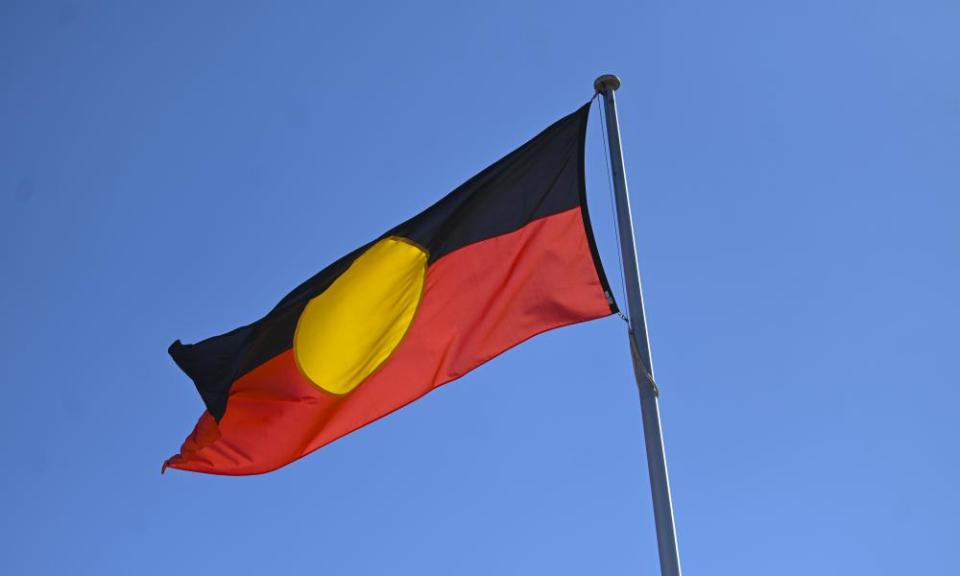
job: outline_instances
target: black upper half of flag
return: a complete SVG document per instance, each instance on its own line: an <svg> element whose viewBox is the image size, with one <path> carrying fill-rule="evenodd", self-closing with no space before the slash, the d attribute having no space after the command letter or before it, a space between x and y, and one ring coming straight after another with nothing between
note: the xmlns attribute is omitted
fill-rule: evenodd
<svg viewBox="0 0 960 576"><path fill-rule="evenodd" d="M180 368L191 377L211 414L219 421L224 414L231 385L236 379L291 347L299 316L309 301L326 290L370 245L388 236L405 237L426 248L432 263L445 255L471 244L518 230L534 220L581 207L588 239L601 283L614 312L615 305L601 265L589 223L585 192L584 156L585 136L590 106L588 102L571 114L559 120L523 145L476 175L424 211L334 262L290 292L266 316L251 324L191 345L184 345L178 340L170 346L169 352Z"/></svg>

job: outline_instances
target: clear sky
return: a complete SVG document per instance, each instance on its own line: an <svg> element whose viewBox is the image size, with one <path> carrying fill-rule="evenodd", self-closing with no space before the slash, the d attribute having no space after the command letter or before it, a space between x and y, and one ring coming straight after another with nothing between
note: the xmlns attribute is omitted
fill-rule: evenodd
<svg viewBox="0 0 960 576"><path fill-rule="evenodd" d="M611 317L542 335L418 402L275 473L230 479L160 469L204 409L196 390L165 353L172 340L196 341L254 320L309 274L414 214L590 97L595 76L615 71L624 81L618 96L683 561L687 575L960 574L960 483L957 352L960 317L960 2L941 1L515 2L434 3L48 2L4 0L0 5L0 292L3 415L0 419L0 572L7 574L656 574L657 560L639 414L623 323ZM593 114L588 143L588 188L602 254L614 286L620 284L597 114Z"/></svg>

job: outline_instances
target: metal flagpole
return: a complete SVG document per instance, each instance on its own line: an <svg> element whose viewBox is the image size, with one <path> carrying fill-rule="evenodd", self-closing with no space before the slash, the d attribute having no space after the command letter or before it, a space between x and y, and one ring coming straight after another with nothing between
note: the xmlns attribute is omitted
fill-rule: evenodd
<svg viewBox="0 0 960 576"><path fill-rule="evenodd" d="M639 391L649 474L652 494L660 563L662 576L680 576L681 572L665 452L662 435L658 402L658 389L655 383L645 317L630 205L621 146L616 104L614 93L622 84L616 75L603 75L595 80L594 87L603 97L607 134L614 185L616 212L628 310L628 332L636 381Z"/></svg>

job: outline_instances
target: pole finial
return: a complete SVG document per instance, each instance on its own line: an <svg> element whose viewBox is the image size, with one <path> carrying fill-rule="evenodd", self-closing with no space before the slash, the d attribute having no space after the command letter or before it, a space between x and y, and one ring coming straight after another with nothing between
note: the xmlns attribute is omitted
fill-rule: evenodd
<svg viewBox="0 0 960 576"><path fill-rule="evenodd" d="M615 91L621 86L621 81L616 75L610 74L604 74L597 78L594 83L594 87L597 92L604 92L608 90Z"/></svg>

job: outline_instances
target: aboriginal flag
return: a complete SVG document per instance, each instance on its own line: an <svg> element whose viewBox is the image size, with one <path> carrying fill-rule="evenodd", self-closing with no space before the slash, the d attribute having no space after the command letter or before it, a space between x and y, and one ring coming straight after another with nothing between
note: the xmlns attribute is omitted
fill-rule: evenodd
<svg viewBox="0 0 960 576"><path fill-rule="evenodd" d="M560 120L416 216L328 266L288 294L263 319L189 346L175 341L168 350L176 363L194 382L207 408L179 451L163 466L214 474L243 475L272 471L400 408L440 386L458 378L510 348L544 331L609 315L616 311L590 229L585 193L584 146L589 104Z"/></svg>

